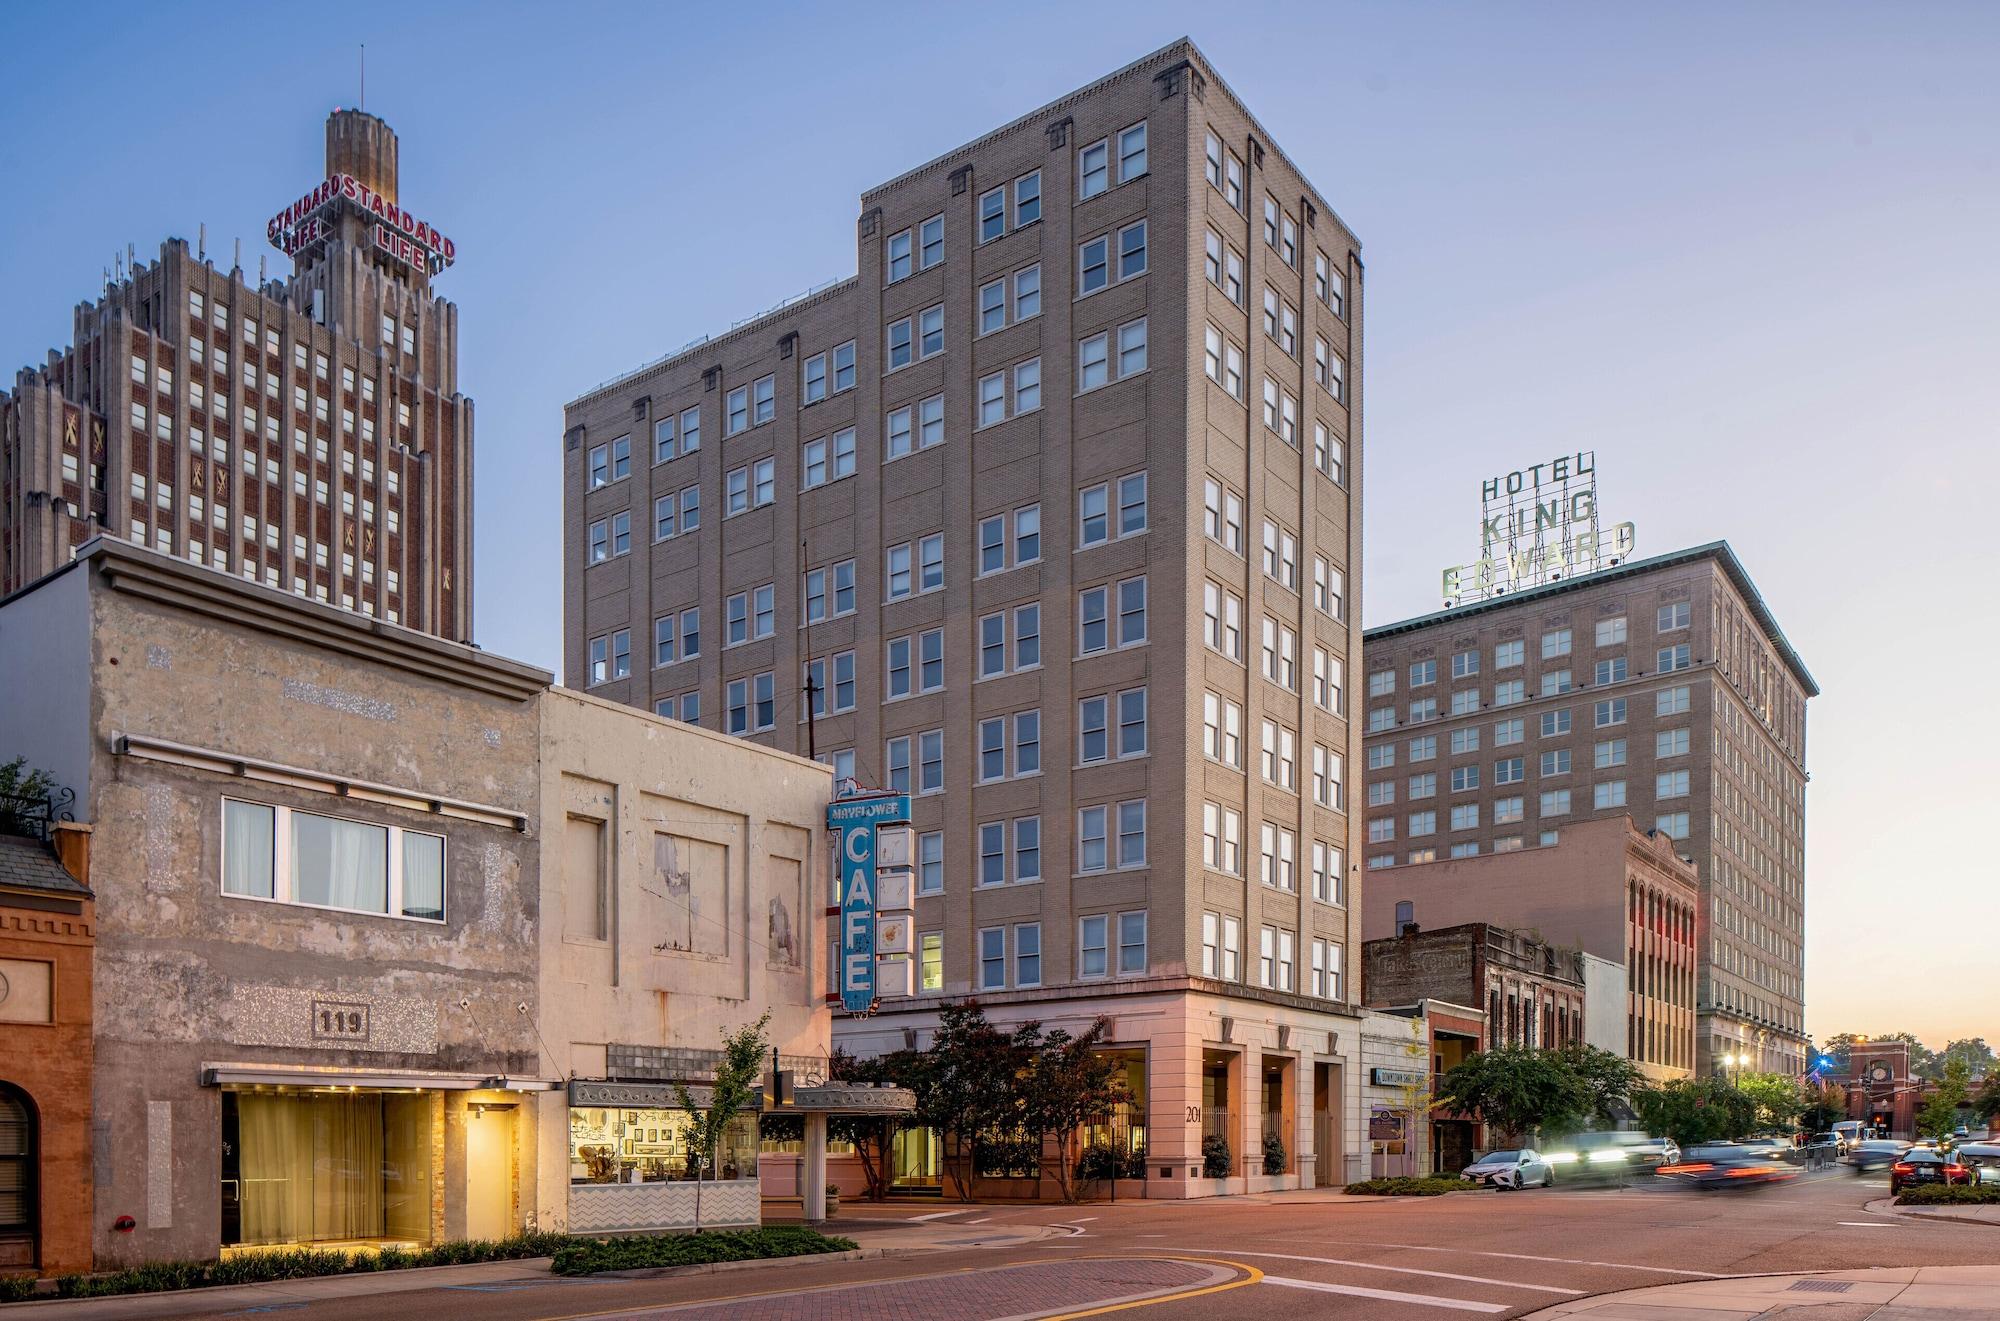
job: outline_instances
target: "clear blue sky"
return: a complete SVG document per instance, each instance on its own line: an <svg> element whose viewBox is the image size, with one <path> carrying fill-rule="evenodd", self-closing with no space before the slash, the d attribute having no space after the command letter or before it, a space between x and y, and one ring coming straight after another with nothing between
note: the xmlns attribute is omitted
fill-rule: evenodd
<svg viewBox="0 0 2000 1321"><path fill-rule="evenodd" d="M1974 681L2000 648L1990 597L2000 400L2000 5L1101 5L1063 4L810 6L5 5L0 20L10 77L0 115L0 168L11 202L0 222L0 361L10 369L67 340L71 304L93 294L114 251L208 228L212 254L240 235L253 272L265 219L319 176L324 114L356 99L356 43L368 43L368 105L402 134L402 201L458 240L460 261L438 284L462 308L462 385L478 401L478 635L488 648L554 667L559 660L559 445L563 402L607 377L852 268L858 192L1184 34L1192 36L1363 238L1367 268L1365 618L1378 624L1435 606L1438 568L1472 557L1479 475L1580 447L1597 450L1606 514L1637 520L1642 554L1729 538L1826 690L1810 715L1808 1018L1811 1030L2000 1036L2000 961L1991 952L2000 881L1978 824L1995 820L2000 705Z"/></svg>

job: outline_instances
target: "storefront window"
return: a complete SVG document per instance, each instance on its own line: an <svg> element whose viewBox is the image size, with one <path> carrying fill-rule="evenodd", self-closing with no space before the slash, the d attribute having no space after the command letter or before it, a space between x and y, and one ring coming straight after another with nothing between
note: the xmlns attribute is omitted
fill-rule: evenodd
<svg viewBox="0 0 2000 1321"><path fill-rule="evenodd" d="M388 1242L422 1244L431 1242L433 1159L432 1096L421 1093L351 1092L223 1093L223 1243L265 1245L317 1242Z"/></svg>
<svg viewBox="0 0 2000 1321"><path fill-rule="evenodd" d="M571 1182L577 1184L641 1183L696 1179L696 1158L688 1139L692 1121L680 1110L573 1107L570 1111L571 1137ZM746 1113L732 1121L717 1149L715 1168L704 1173L703 1178L724 1180L757 1177L758 1116Z"/></svg>

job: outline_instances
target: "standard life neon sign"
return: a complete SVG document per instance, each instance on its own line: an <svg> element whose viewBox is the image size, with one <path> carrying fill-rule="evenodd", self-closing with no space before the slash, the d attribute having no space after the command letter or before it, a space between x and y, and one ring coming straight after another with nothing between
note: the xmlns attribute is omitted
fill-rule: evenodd
<svg viewBox="0 0 2000 1321"><path fill-rule="evenodd" d="M1637 541L1633 522L1618 522L1606 530L1600 527L1593 451L1583 451L1484 480L1482 490L1480 559L1472 563L1443 570L1442 589L1447 607L1480 600L1618 564L1630 556Z"/></svg>

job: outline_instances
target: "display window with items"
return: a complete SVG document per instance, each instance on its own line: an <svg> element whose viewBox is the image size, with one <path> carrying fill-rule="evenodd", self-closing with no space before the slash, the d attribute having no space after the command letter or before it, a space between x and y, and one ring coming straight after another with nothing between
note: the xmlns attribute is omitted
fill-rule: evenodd
<svg viewBox="0 0 2000 1321"><path fill-rule="evenodd" d="M570 1110L571 1176L572 1184L627 1184L695 1180L730 1180L756 1177L759 1140L756 1113L740 1115L727 1127L716 1150L714 1168L701 1170L695 1145L689 1140L694 1124L684 1111L656 1108L575 1107Z"/></svg>

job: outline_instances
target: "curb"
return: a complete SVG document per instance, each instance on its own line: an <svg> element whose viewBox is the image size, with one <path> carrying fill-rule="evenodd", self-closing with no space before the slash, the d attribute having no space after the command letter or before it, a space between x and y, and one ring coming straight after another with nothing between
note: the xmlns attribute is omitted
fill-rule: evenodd
<svg viewBox="0 0 2000 1321"><path fill-rule="evenodd" d="M426 1267L404 1267L389 1271L349 1271L325 1275L292 1277L176 1289L64 1297L52 1293L32 1294L26 1298L0 1303L0 1315L5 1315L8 1308L21 1305L80 1304L167 1297L212 1295L235 1289L249 1289L270 1286L298 1286L321 1280L349 1280L359 1278L416 1278L433 1271L460 1270L482 1266L518 1266L537 1267L546 1274L552 1262L552 1256L506 1258L483 1262L449 1263ZM404 1291L383 1289L383 1293Z"/></svg>
<svg viewBox="0 0 2000 1321"><path fill-rule="evenodd" d="M1867 1213L1893 1218L1925 1220L1946 1223L1973 1225L1987 1228L2000 1229L2000 1221L1982 1218L1949 1214L1926 1207L1914 1207L1906 1208L1897 1206L1893 1198L1871 1201L1863 1205Z"/></svg>
<svg viewBox="0 0 2000 1321"><path fill-rule="evenodd" d="M636 1268L591 1273L581 1276L559 1278L628 1279L654 1279L727 1273L744 1269L794 1263L856 1261L888 1255L890 1250L882 1248L868 1249L864 1248L837 1252L798 1254L790 1256L695 1264L679 1266Z"/></svg>

